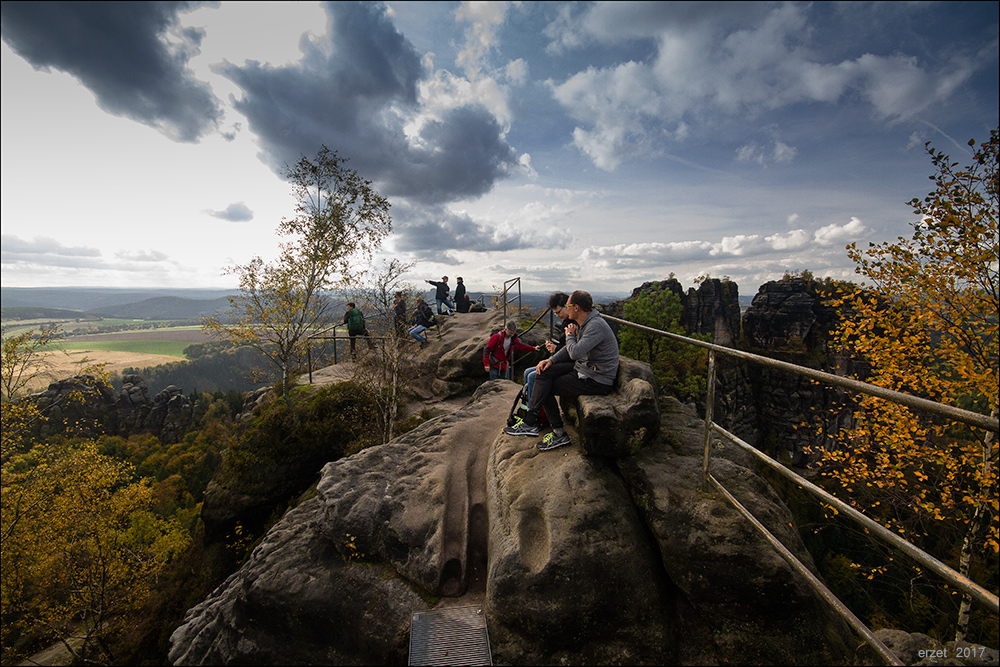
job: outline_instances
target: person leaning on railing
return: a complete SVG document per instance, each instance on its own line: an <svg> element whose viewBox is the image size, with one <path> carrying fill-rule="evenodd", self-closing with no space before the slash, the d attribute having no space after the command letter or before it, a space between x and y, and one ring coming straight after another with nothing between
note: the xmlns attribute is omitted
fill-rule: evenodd
<svg viewBox="0 0 1000 667"><path fill-rule="evenodd" d="M613 392L619 364L618 342L611 328L598 312L594 310L592 296L585 291L577 290L571 294L565 308L570 320L566 327L566 346L538 364L536 377L527 415L523 422L504 428L506 434L518 436L539 436L538 413L543 407L553 429L537 446L539 450L545 451L570 444L570 439L564 428L556 397L574 397L584 395L605 395Z"/></svg>

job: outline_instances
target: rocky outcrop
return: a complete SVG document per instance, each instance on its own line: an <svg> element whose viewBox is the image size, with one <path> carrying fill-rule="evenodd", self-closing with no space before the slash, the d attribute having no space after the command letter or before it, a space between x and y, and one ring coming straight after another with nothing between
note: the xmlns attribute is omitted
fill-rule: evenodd
<svg viewBox="0 0 1000 667"><path fill-rule="evenodd" d="M850 634L824 611L804 585L723 499L700 490L700 422L686 406L668 400L662 422L663 433L632 456L613 458L586 455L578 445L540 453L532 440L503 435L501 429L518 387L506 379L484 383L464 408L430 421L391 442L326 465L315 497L286 514L254 551L248 562L188 615L171 639L171 664L266 663L404 663L410 615L462 595L483 605L496 664L703 664L716 662L814 664L843 661ZM787 511L739 451L717 444L713 472L808 564ZM575 443L580 435L569 425Z"/></svg>
<svg viewBox="0 0 1000 667"><path fill-rule="evenodd" d="M741 312L739 304L739 293L737 283L728 280L710 279L702 280L697 289L689 288L686 293L678 280L672 277L662 281L649 281L634 289L629 298L642 294L655 294L666 289L677 296L683 308L682 322L688 334L706 334L712 336L712 341L720 345L733 346L739 341L741 330ZM621 318L624 314L624 301L609 303L601 309L604 313ZM613 328L617 331L617 327L612 323Z"/></svg>
<svg viewBox="0 0 1000 667"><path fill-rule="evenodd" d="M855 371L854 367L829 344L839 317L837 310L829 305L821 283L803 278L792 278L763 284L742 319L746 348L756 353L827 372L842 373ZM843 390L816 383L803 376L755 364L747 364L747 377L752 389L752 399L757 419L757 438L749 441L775 456L787 452L793 463L805 462L805 452L812 448L820 449L832 445L829 435L850 424L853 413Z"/></svg>
<svg viewBox="0 0 1000 667"><path fill-rule="evenodd" d="M52 383L46 390L28 397L44 412L54 425L74 423L78 432L107 433L125 435L136 433L151 433L166 442L176 442L192 424L193 407L180 388L170 385L151 399L145 383L139 375L127 374L122 378L123 385L117 396L105 381L92 375L82 375Z"/></svg>
<svg viewBox="0 0 1000 667"><path fill-rule="evenodd" d="M660 422L655 378L649 365L621 356L616 381L616 389L612 394L601 396L582 396L569 401L562 401L562 407L569 421L577 426L582 448L585 454L618 458L637 453L639 449L651 442L658 433Z"/></svg>

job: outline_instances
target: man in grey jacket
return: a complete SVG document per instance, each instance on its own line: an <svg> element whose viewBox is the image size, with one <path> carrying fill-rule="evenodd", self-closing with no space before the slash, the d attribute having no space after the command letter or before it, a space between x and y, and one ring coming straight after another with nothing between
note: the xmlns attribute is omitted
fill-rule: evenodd
<svg viewBox="0 0 1000 667"><path fill-rule="evenodd" d="M545 451L566 445L571 442L564 428L556 396L573 397L583 395L605 395L613 392L619 364L619 351L617 339L607 323L593 307L593 300L589 293L578 289L571 295L565 307L570 321L566 326L566 345L551 357L539 363L527 415L524 421L503 430L510 435L539 436L538 413L543 407L554 432L548 435L537 445L539 450Z"/></svg>

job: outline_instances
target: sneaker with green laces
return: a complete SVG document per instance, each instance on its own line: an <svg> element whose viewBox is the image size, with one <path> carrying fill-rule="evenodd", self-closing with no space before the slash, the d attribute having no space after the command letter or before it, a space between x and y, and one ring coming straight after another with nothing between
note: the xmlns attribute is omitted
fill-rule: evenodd
<svg viewBox="0 0 1000 667"><path fill-rule="evenodd" d="M565 433L561 435L557 435L554 433L547 433L537 445L537 449L541 451L547 451L571 444L570 437Z"/></svg>
<svg viewBox="0 0 1000 667"><path fill-rule="evenodd" d="M512 426L505 427L502 431L506 434L514 436L522 436L537 437L540 433L537 425L530 425L523 421L520 420Z"/></svg>

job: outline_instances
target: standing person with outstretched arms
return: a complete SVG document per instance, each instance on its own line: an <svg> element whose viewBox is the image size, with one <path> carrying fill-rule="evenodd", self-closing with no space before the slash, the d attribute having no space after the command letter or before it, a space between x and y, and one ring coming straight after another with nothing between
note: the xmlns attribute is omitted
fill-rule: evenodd
<svg viewBox="0 0 1000 667"><path fill-rule="evenodd" d="M435 298L437 303L437 314L446 314L450 315L455 308L454 304L449 300L450 289L448 282L448 276L443 276L440 282L436 281L426 280L426 282L435 286L436 290ZM442 306L446 306L446 310L442 312Z"/></svg>

